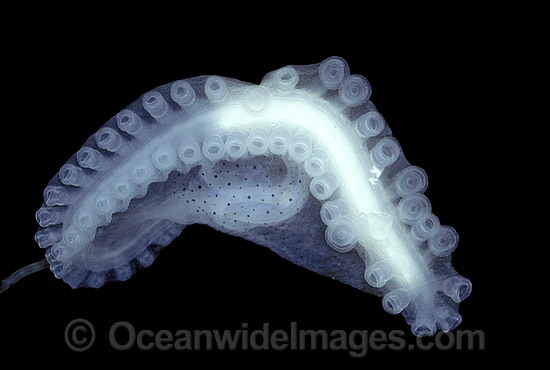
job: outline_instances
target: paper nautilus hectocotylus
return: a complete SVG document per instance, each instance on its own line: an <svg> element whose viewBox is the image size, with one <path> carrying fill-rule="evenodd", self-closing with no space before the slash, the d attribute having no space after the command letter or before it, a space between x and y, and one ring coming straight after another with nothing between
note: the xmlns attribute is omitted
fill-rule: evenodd
<svg viewBox="0 0 550 370"><path fill-rule="evenodd" d="M186 225L201 223L226 233L239 236L269 248L294 263L362 290L381 295L384 309L392 314L403 313L414 334L421 336L455 328L461 321L457 305L471 293L471 283L452 268L449 257L458 244L458 235L452 227L442 225L431 211L430 201L423 195L428 183L426 173L406 160L384 119L370 101L371 86L363 76L351 75L346 60L332 56L318 65L288 66L266 74L259 86L220 76L201 76L167 84L145 94L106 123L62 167L44 190L44 203L35 215L40 227L35 238L40 247L45 249L47 262L38 262L20 270L2 282L1 291L31 272L49 266L53 273L72 287L100 287L109 281L126 281L139 269L151 265L159 251L177 237Z"/></svg>

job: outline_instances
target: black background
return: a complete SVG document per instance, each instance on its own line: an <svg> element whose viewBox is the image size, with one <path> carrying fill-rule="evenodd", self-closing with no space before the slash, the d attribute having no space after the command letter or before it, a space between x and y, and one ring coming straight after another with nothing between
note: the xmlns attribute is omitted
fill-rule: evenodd
<svg viewBox="0 0 550 370"><path fill-rule="evenodd" d="M290 33L265 35L270 26L259 21L237 30L231 22L209 36L206 19L194 27L184 22L173 30L145 26L136 19L115 18L123 30L106 32L98 19L83 33L77 23L64 24L62 20L45 19L31 27L31 33L13 35L5 46L2 100L3 213L4 244L0 265L1 278L21 267L44 257L32 238L38 227L33 215L42 203L42 190L65 162L107 120L146 91L177 79L214 74L256 83L268 72L286 65L316 63L334 54L347 59L352 73L365 75L373 87L372 99L389 124L410 162L425 169L431 182L426 192L441 223L453 226L460 235L459 247L453 255L453 267L473 282L473 294L459 307L464 319L459 329L483 330L486 338L485 351L430 350L370 351L365 359L352 359L346 351L157 351L116 352L106 339L111 324L123 320L132 323L137 330L238 329L246 322L252 331L269 322L271 330L288 328L293 321L302 329L406 331L408 344L415 340L401 315L391 316L381 308L381 298L369 295L291 264L264 248L201 226L189 226L170 246L163 250L153 265L125 282L97 289L73 290L46 270L29 276L0 296L0 350L3 355L29 360L66 361L101 361L107 356L117 361L139 363L151 358L176 359L181 366L192 360L226 363L252 361L260 365L273 361L315 363L333 360L365 367L367 363L433 363L443 357L466 363L483 359L497 350L499 313L492 298L491 227L491 174L488 164L493 151L485 139L497 124L492 118L495 68L492 60L500 34L473 17L468 15L431 22L431 17L396 28L399 22L370 27L367 21L353 30L322 23L315 27L293 28ZM85 318L95 326L97 337L94 346L85 353L74 354L64 343L64 329L75 318ZM289 23L300 24L300 19L290 18Z"/></svg>

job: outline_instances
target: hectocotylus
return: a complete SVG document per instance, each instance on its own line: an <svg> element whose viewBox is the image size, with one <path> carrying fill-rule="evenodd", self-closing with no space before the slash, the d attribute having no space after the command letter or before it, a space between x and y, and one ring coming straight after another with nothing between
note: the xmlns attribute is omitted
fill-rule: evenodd
<svg viewBox="0 0 550 370"><path fill-rule="evenodd" d="M49 266L53 273L74 288L103 286L107 281L126 281L139 269L151 265L159 251L178 236L186 225L202 223L229 234L237 235L269 248L292 262L365 291L383 296L382 307L391 314L403 313L414 334L421 336L454 329L461 321L457 305L471 293L471 283L452 268L449 257L459 243L455 229L440 224L423 192L428 182L425 172L407 161L383 118L370 101L371 86L363 76L350 74L346 60L334 56L314 65L285 67L267 74L259 86L219 76L201 76L168 84L145 94L106 123L61 169L44 190L44 203L35 215L40 226L35 238L40 247L46 250L46 262L39 262L20 269L2 282L0 292L28 274Z"/></svg>

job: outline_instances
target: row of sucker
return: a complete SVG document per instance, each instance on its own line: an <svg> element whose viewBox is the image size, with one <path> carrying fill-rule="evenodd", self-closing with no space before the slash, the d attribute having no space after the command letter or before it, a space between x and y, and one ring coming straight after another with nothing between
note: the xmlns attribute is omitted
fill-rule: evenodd
<svg viewBox="0 0 550 370"><path fill-rule="evenodd" d="M326 226L325 237L327 244L337 252L345 253L357 248L360 240L366 239L375 243L384 240L390 227L398 220L402 228L420 251L428 250L434 258L447 259L457 247L459 234L451 227L442 225L432 211L429 199L423 194L429 184L425 171L408 163L384 119L370 101L371 87L366 77L351 74L346 61L338 57L330 57L319 64L315 72L310 67L288 66L266 74L260 86L234 86L234 81L218 76L211 76L196 80L180 80L167 85L164 92L154 90L143 95L138 105L124 109L94 135L60 170L44 191L44 205L35 213L40 228L34 237L41 248L46 248L46 256L55 275L60 278L69 271L71 257L93 240L97 227L109 224L114 213L127 210L131 200L145 196L150 183L165 181L173 170L186 173L199 164L208 169L221 161L233 162L259 156L280 156L285 158L290 180L284 196L305 199L302 183L306 175L309 179L309 192L321 202L321 219ZM173 122L182 122L178 115L200 110L206 103L213 106L227 104L233 88L239 88L240 102L245 111L254 117L270 107L272 95L290 96L297 90L310 91L347 114L354 133L367 151L371 184L381 185L395 209L386 213L352 214L350 205L340 197L338 178L331 169L330 156L321 148L315 146L311 133L299 131L293 132L284 126L227 132L206 132L195 135L185 134L160 146L141 151L132 162L123 164L122 159L156 134L151 130L159 130ZM417 292L406 287L388 288L394 273L389 263L374 256L365 256L365 279L368 284L384 293L382 304L386 311L395 314L425 303L437 307L437 318L434 322L417 307L412 326L416 335L432 335L437 329L450 330L460 323L460 316L454 307L437 303L439 291L452 302L459 303L471 293L471 283L449 267L446 274L433 277L435 288L429 297L419 297ZM133 269L126 264L113 270L117 281L131 277ZM137 258L142 266L151 264L155 256L148 248ZM88 277L88 286L101 286L105 277L98 273ZM228 208L238 217L232 206L223 207L219 212L229 220ZM117 170L110 180L101 182L102 173ZM299 206L284 216L289 218L299 210Z"/></svg>
<svg viewBox="0 0 550 370"><path fill-rule="evenodd" d="M70 194L74 190L56 186L48 186L44 193L45 202L48 207L40 209L37 213L37 219L42 227L36 234L35 238L42 248L48 248L49 254L59 262L66 262L85 245L93 240L97 227L109 224L113 214L127 209L131 199L144 196L149 185L153 182L165 181L169 173L175 169L184 172L205 161L216 162L223 159L234 160L250 155L263 155L270 154L285 156L297 163L307 162L306 171L322 180L315 188L325 194L332 192L336 183L334 175L326 174L326 154L318 149L312 157L312 142L310 136L301 132L293 133L285 127L276 127L272 130L255 128L248 132L232 132L224 138L222 134L212 134L205 136L202 145L191 136L185 135L178 147L164 145L154 151L148 158L144 157L125 166L125 171L119 171L119 175L97 187L96 191L81 199L81 206L74 214L70 223L64 222L63 217L64 209L49 206L64 205L70 203ZM83 147L76 155L83 168L99 167L104 160L100 153L93 148ZM101 135L95 135L99 142L108 142L109 138L105 137L104 130L100 130ZM126 112L118 117L119 122L129 123L124 117L132 116ZM65 224L65 228L60 227L61 222ZM297 201L299 195L293 195ZM55 275L60 275L58 270Z"/></svg>
<svg viewBox="0 0 550 370"><path fill-rule="evenodd" d="M369 105L370 85L364 77L350 74L348 65L342 58L334 57L323 61L319 68L319 78L327 91L326 95L330 97L330 90L338 90L339 101L349 108L357 108L361 113L351 122L355 133L365 143L372 168L370 172L382 180L389 178L391 182L384 185L397 205L395 209L396 215L389 213L361 215L350 214L350 206L341 198L327 200L332 194L321 189L321 194L316 190L319 183L332 184L317 177L312 182L310 189L313 195L322 202L321 219L327 226L325 237L328 245L338 252L348 252L357 246L359 237L364 234L357 220L362 219L366 222L368 235L371 241L382 240L388 235L384 233L397 218L420 250L426 248L435 257L448 257L455 250L458 243L458 234L452 227L440 225L439 219L432 213L430 200L423 194L428 184L427 174L421 168L411 165L405 160L400 145L393 136L381 114ZM434 334L437 329L450 330L457 326L461 320L460 316L454 308L444 304L436 305L436 320L432 319L430 315L423 315L419 308L411 328L415 334L421 336ZM471 293L471 282L452 270L446 274L433 278L435 286L433 297L427 298L436 301L437 292L442 293L458 304ZM385 293L382 301L383 309L392 314L402 313L416 299L426 299L417 297L418 293L401 288L380 290ZM365 258L365 280L371 287L379 289L384 287L393 277L392 267L387 261ZM400 170L395 176L386 175L396 171L395 167ZM365 105L366 113L360 110L360 105ZM329 184L325 189L332 189Z"/></svg>
<svg viewBox="0 0 550 370"><path fill-rule="evenodd" d="M150 122L169 123L174 104L169 104L163 95L156 90L143 94L140 100L142 112L136 113L140 109L124 109L94 135L88 141L60 170L44 191L44 204L35 214L40 227L34 237L41 248L47 248L48 259L53 259L51 269L58 278L61 274L60 260L69 264L68 258L78 251L78 247L92 240L97 227L108 223L113 213L126 209L132 198L144 196L150 182L162 181L175 166L174 151L159 148L153 155L150 161L146 160L134 167L131 173L118 179L107 194L99 194L93 199L87 196L86 203L78 208L83 210L70 218L73 203L83 197L82 189L95 186L99 179L97 174L107 172L115 168L118 162L113 160L118 156L123 157L125 152L131 152L133 138L143 141L152 136ZM188 108L195 103L198 94L189 82L182 80L171 83L169 95L173 102L183 110ZM182 141L179 156L188 167L198 164L198 159L192 164L193 158L183 154L186 143ZM205 85L205 94L209 95L208 87L210 82ZM196 153L196 147L190 148Z"/></svg>

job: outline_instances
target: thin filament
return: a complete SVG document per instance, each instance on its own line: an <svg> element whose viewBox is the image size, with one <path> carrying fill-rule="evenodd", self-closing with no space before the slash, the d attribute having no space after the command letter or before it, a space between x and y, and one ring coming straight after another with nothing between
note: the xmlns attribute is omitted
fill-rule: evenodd
<svg viewBox="0 0 550 370"><path fill-rule="evenodd" d="M12 285L13 285L23 278L31 274L46 268L49 266L48 260L44 259L42 260L23 267L17 270L8 277L0 282L0 294L6 290Z"/></svg>

